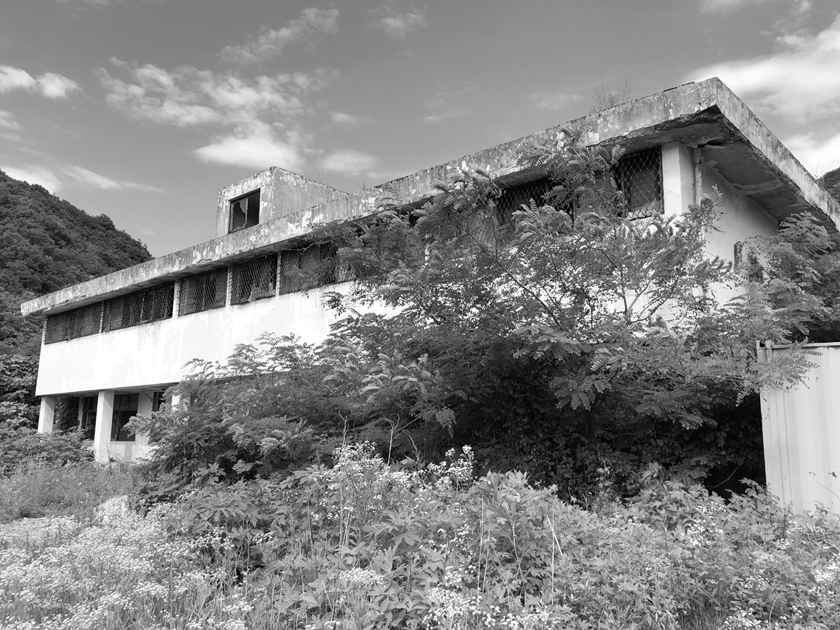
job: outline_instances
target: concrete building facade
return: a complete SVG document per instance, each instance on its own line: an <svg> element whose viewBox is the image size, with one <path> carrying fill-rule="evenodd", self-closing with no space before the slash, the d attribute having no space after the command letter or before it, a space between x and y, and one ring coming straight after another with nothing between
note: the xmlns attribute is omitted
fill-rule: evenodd
<svg viewBox="0 0 840 630"><path fill-rule="evenodd" d="M129 436L122 427L131 415L148 415L161 401L161 393L184 376L185 364L194 358L223 362L237 344L252 343L261 333L294 334L314 343L327 335L332 315L324 306L326 292L340 290L353 280L338 267L305 292L295 281L295 271L333 256L335 251L307 240L314 226L335 221L357 220L376 214L385 195L411 206L431 197L434 183L454 175L463 166L488 169L507 195L522 202L546 175L519 166L518 156L531 143L562 138L564 127L580 130L586 144L625 147L618 175L632 206L676 215L716 191L723 194L719 231L708 234L708 254L735 261L739 243L752 236L773 234L787 215L810 211L833 230L840 219L838 204L734 94L716 78L673 88L418 172L356 194L345 193L274 166L220 191L216 213L216 239L26 302L21 307L24 315L47 315L36 392L41 398L39 432L52 430L56 396L79 396L79 422L93 427L96 459L136 459L149 451L145 435Z"/></svg>

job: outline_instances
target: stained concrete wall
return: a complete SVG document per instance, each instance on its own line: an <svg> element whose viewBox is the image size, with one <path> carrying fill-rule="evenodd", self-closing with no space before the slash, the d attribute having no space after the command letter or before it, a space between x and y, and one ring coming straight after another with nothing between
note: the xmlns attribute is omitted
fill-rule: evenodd
<svg viewBox="0 0 840 630"><path fill-rule="evenodd" d="M124 329L42 346L36 392L38 396L108 390L134 390L175 383L185 374L184 365L195 358L213 361L224 361L238 344L252 344L261 333L270 332L279 335L296 334L305 342L318 342L326 336L335 315L325 307L326 293L349 288L348 283L313 289L308 294L295 293L159 321Z"/></svg>
<svg viewBox="0 0 840 630"><path fill-rule="evenodd" d="M717 256L726 261L734 262L735 244L756 236L773 236L779 229L779 221L771 216L755 202L733 186L713 169L703 164L700 169L702 194L714 199L717 197L716 190L723 195L717 208L721 215L715 224L718 230L707 237L707 252L712 256Z"/></svg>
<svg viewBox="0 0 840 630"><path fill-rule="evenodd" d="M230 221L230 201L258 189L260 190L260 223L267 223L274 220L292 217L313 207L338 201L344 203L353 195L278 167L272 167L261 172L221 189L218 196L216 226L216 237L222 237L228 234Z"/></svg>

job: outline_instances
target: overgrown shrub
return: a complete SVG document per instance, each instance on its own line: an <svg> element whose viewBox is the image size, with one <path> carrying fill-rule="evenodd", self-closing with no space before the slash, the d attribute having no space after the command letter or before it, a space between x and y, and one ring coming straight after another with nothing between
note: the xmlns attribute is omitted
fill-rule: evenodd
<svg viewBox="0 0 840 630"><path fill-rule="evenodd" d="M534 488L523 473L491 473L473 480L472 452L423 469L394 469L375 456L370 445L342 447L332 467L315 466L297 472L284 482L260 481L200 489L183 498L171 515L170 529L197 541L208 563L247 576L254 607L247 620L251 627L350 628L559 628L581 629L774 628L834 628L840 623L840 525L826 514L795 518L756 488L728 503L700 488L662 480L655 466L646 472L639 497L629 506L605 500L588 511L558 500L553 488Z"/></svg>
<svg viewBox="0 0 840 630"><path fill-rule="evenodd" d="M9 476L33 467L48 466L57 466L89 461L93 459L92 450L89 443L84 442L76 432L41 434L30 428L10 423L0 423L0 477Z"/></svg>
<svg viewBox="0 0 840 630"><path fill-rule="evenodd" d="M72 515L81 520L89 520L101 503L112 496L130 494L135 486L135 474L129 467L121 466L102 467L88 462L66 465L28 467L0 480L0 522L26 518Z"/></svg>

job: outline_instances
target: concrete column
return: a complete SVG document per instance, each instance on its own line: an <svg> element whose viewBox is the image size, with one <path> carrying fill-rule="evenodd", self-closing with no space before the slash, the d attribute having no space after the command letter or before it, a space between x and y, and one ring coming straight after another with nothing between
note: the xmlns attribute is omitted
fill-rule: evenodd
<svg viewBox="0 0 840 630"><path fill-rule="evenodd" d="M138 402L138 408L137 415L148 418L152 416L153 392L149 391L139 393ZM148 432L138 432L135 436L135 446L144 449L148 446L148 441L149 439Z"/></svg>
<svg viewBox="0 0 840 630"><path fill-rule="evenodd" d="M110 459L109 455L113 414L114 398L115 392L112 390L102 390L98 395L96 421L94 439L94 457L97 462L103 463L107 463Z"/></svg>
<svg viewBox="0 0 840 630"><path fill-rule="evenodd" d="M55 413L55 405L56 401L55 396L42 396L40 402L40 407L38 429L38 433L52 433Z"/></svg>
<svg viewBox="0 0 840 630"><path fill-rule="evenodd" d="M684 214L690 205L695 204L695 178L693 157L691 151L679 142L673 142L662 146L661 151L662 167L664 212L665 216L678 216Z"/></svg>

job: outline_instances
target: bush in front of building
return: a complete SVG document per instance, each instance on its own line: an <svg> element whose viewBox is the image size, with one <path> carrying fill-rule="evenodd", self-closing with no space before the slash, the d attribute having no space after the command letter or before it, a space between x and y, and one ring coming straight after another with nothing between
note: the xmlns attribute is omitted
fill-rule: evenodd
<svg viewBox="0 0 840 630"><path fill-rule="evenodd" d="M665 480L659 467L645 470L638 498L627 504L604 500L588 509L558 499L554 489L534 486L522 472L475 476L471 450L452 451L444 462L427 465L388 466L369 443L339 448L331 466L311 466L293 472L287 479L204 485L171 505L155 507L144 517L129 513L78 526L42 543L0 550L0 627L273 629L310 628L529 630L567 629L642 630L783 630L836 628L840 623L840 529L837 518L821 513L795 517L755 487L727 503L698 487Z"/></svg>

